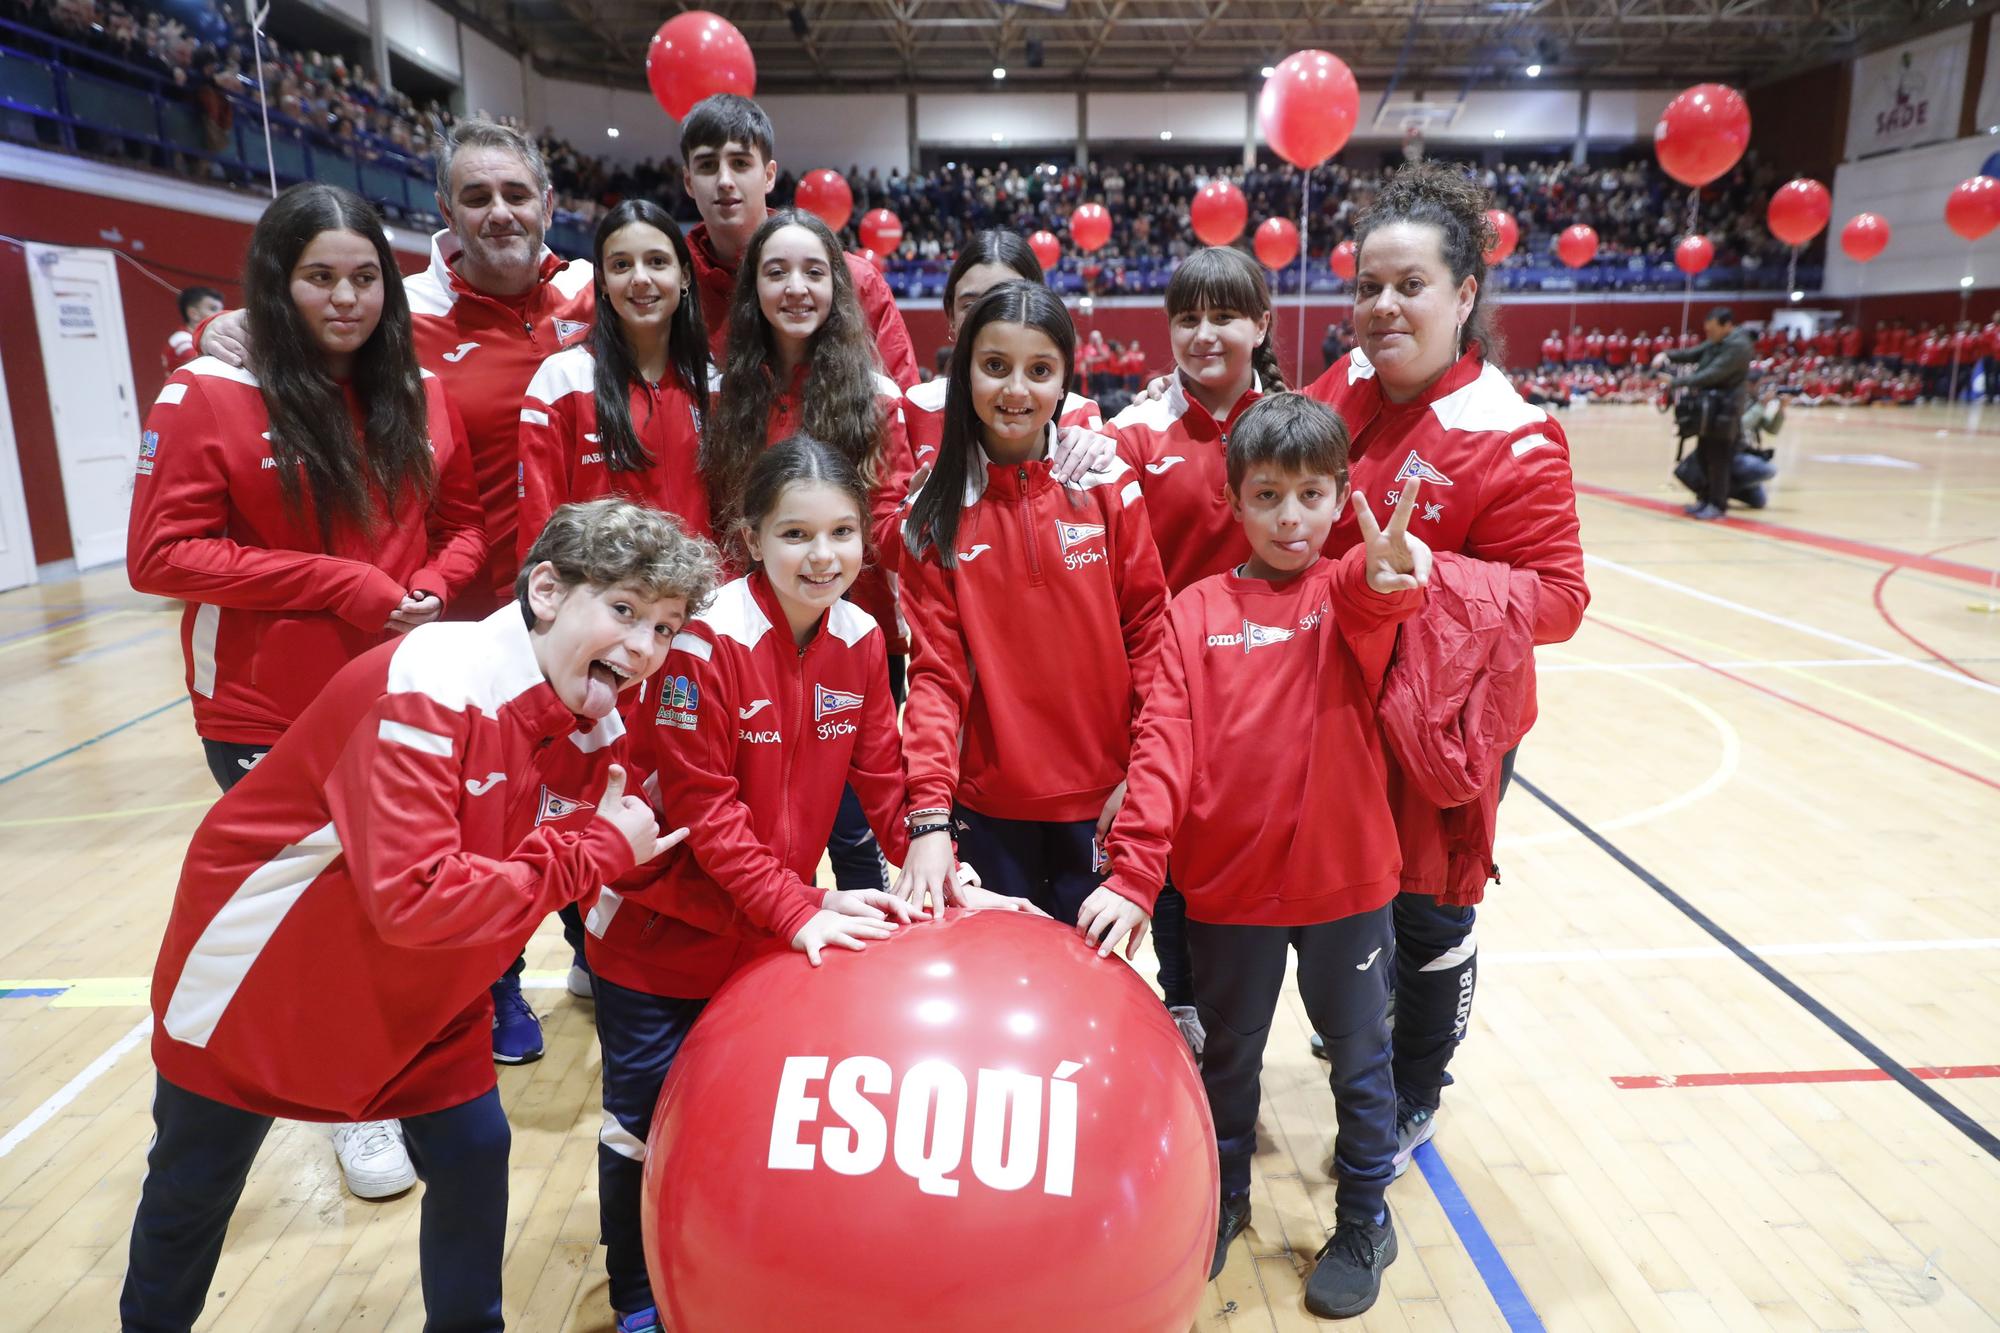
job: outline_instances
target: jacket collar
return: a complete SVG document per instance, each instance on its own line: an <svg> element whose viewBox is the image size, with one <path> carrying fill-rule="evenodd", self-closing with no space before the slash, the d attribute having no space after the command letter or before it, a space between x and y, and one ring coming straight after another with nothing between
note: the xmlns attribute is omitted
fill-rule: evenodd
<svg viewBox="0 0 2000 1333"><path fill-rule="evenodd" d="M454 232L447 228L433 233L430 272L440 289L455 296L466 295L500 303L503 299L477 289L464 279L455 265L463 251L462 244ZM567 261L562 260L544 244L540 254L537 288L544 287L567 267Z"/></svg>
<svg viewBox="0 0 2000 1333"><path fill-rule="evenodd" d="M1045 428L1043 452L1039 458L1018 464L994 463L980 443L974 442L972 466L968 466L965 503L968 507L990 492L997 499L1010 501L1035 494L1054 485L1049 462L1056 440L1056 428L1052 420Z"/></svg>
<svg viewBox="0 0 2000 1333"><path fill-rule="evenodd" d="M564 704L543 675L519 604L511 599L479 622L478 628L487 642L486 660L498 677L525 686L509 699L507 710L535 741L569 735L583 751L596 750L625 733L622 721L616 708L607 718L593 720L579 717Z"/></svg>
<svg viewBox="0 0 2000 1333"><path fill-rule="evenodd" d="M759 565L751 570L746 579L752 598L765 616L778 640L800 657L811 650L824 639L828 613L822 613L811 637L801 649L793 643L793 634L788 617L763 568Z"/></svg>
<svg viewBox="0 0 2000 1333"><path fill-rule="evenodd" d="M1171 415L1193 427L1206 427L1195 432L1202 438L1219 438L1227 434L1241 414L1264 394L1260 377L1253 372L1252 386L1230 409L1222 421L1218 423L1207 408L1187 390L1183 373L1178 370L1168 380L1167 401Z"/></svg>
<svg viewBox="0 0 2000 1333"><path fill-rule="evenodd" d="M1438 400L1465 387L1480 376L1484 367L1484 348L1475 340L1461 357L1437 381L1415 399L1400 403L1392 402L1383 394L1376 370L1359 347L1353 349L1332 374L1332 395L1330 403L1341 415L1350 432L1350 438L1358 444L1364 432L1378 417L1403 418L1428 409ZM1366 449L1356 449L1357 457Z"/></svg>

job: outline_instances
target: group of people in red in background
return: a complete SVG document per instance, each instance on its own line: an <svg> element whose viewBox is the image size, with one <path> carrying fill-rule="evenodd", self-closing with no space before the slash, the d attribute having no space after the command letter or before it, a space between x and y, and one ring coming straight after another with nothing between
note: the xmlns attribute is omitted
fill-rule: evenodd
<svg viewBox="0 0 2000 1333"><path fill-rule="evenodd" d="M1078 351L1079 370L1082 378L1082 392L1087 396L1099 398L1115 390L1133 392L1140 388L1147 372L1147 357L1139 339L1135 338L1126 343L1106 339L1101 330L1093 330Z"/></svg>
<svg viewBox="0 0 2000 1333"><path fill-rule="evenodd" d="M1954 326L1880 320L1871 332L1851 323L1828 324L1811 333L1768 325L1758 333L1751 378L1760 395L1778 393L1802 405L1863 406L1881 402L1905 406L1948 399L1989 401L2000 395L2000 315L1982 325L1967 320ZM1659 394L1659 380L1649 366L1659 352L1698 345L1702 334L1695 327L1677 336L1670 325L1652 334L1576 324L1567 335L1552 330L1541 342L1538 366L1512 375L1517 387L1537 401L1652 402Z"/></svg>

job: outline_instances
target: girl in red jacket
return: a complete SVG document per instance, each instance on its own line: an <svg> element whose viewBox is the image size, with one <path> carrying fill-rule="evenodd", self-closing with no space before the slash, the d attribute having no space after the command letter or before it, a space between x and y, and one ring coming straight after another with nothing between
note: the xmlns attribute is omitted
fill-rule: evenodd
<svg viewBox="0 0 2000 1333"><path fill-rule="evenodd" d="M199 357L174 373L147 417L129 517L129 577L137 591L185 600L181 637L195 721L210 771L224 792L244 778L343 665L384 640L438 618L450 598L476 581L486 553L468 453L454 433L441 383L417 367L408 308L394 258L373 205L335 186L302 183L275 199L252 233L244 281L254 351L246 369ZM342 1125L333 1138L345 1182L359 1198L384 1198L412 1187L417 1177L393 1123Z"/></svg>
<svg viewBox="0 0 2000 1333"><path fill-rule="evenodd" d="M731 511L756 460L768 445L803 431L840 452L864 479L873 508L871 530L878 550L894 533L895 505L880 487L886 460L904 453L900 386L883 374L837 240L820 218L797 210L773 212L750 238L737 271L719 401L704 445L702 469L718 506L719 531L738 525ZM862 805L851 795L845 799L828 849L839 887L886 889L887 863L869 829ZM852 601L875 620L892 646L900 636L893 593L885 567L871 560L854 583ZM901 692L899 652L888 670L892 691Z"/></svg>
<svg viewBox="0 0 2000 1333"><path fill-rule="evenodd" d="M1542 409L1525 403L1488 355L1498 355L1484 298L1489 198L1449 164L1424 162L1398 170L1357 223L1356 332L1359 346L1308 390L1341 414L1353 436L1352 483L1386 521L1406 482L1422 482L1422 502L1408 529L1431 547L1538 575L1534 642L1562 642L1575 633L1588 600L1567 443L1562 427ZM1392 761L1390 790L1402 847L1402 891L1396 899L1395 1083L1399 1102L1399 1173L1433 1131L1447 1064L1466 1031L1476 977L1475 908L1490 872L1490 845L1481 852L1447 836L1447 812L1428 802ZM1335 528L1329 555L1361 541L1360 525L1349 519ZM1497 804L1512 762L1480 801Z"/></svg>
<svg viewBox="0 0 2000 1333"><path fill-rule="evenodd" d="M1119 459L1066 485L1055 482L1048 459L1053 425L1072 367L1076 335L1062 303L1043 286L1012 281L990 291L965 318L950 369L946 417L937 466L911 502L901 566L903 610L912 628L913 650L905 745L912 800L926 816L953 817L961 852L995 890L1027 898L1059 918L1099 933L1138 909L1098 888L1095 830L1120 799L1137 698L1148 678L1165 588L1137 480Z"/></svg>
<svg viewBox="0 0 2000 1333"><path fill-rule="evenodd" d="M942 300L948 321L948 339L955 340L966 315L985 293L1003 282L1021 280L1046 285L1043 269L1024 239L1012 230L991 229L975 233L962 248L947 277ZM903 408L908 450L893 461L884 482L892 499L900 504L910 488L912 474L933 464L942 434L948 378L938 377L904 391ZM1093 399L1067 391L1057 418L1058 431L1057 470L1061 480L1105 460L1088 456L1071 457L1067 449L1075 440L1077 427L1094 433L1102 429L1101 409ZM1086 361L1081 367L1087 379L1093 367Z"/></svg>
<svg viewBox="0 0 2000 1333"><path fill-rule="evenodd" d="M634 199L617 204L600 222L593 241L597 312L589 343L558 352L540 365L521 405L518 543L524 555L551 513L563 503L616 493L677 515L688 532L713 537L709 497L700 469L701 430L709 409L710 366L699 295L691 283L688 244L666 211L648 200Z"/></svg>
<svg viewBox="0 0 2000 1333"><path fill-rule="evenodd" d="M883 844L905 868L902 886L913 901L991 905L995 896L947 885L952 865L948 828L941 815L910 824L893 700L887 689L883 635L873 620L842 597L862 569L867 495L853 464L841 452L802 434L772 446L754 462L739 510L750 574L729 584L673 641L650 724L642 726L636 753L659 805L699 831L663 865L605 889L588 919L606 1114L599 1150L600 1204L612 1303L622 1331L657 1328L639 1224L644 1147L662 1082L681 1043L715 989L748 957L789 944L818 965L826 947L857 949L924 915L916 905L880 891L822 891L812 880L845 787L856 792ZM923 870L906 852L912 842L936 849Z"/></svg>
<svg viewBox="0 0 2000 1333"><path fill-rule="evenodd" d="M480 621L430 623L367 653L340 671L254 771L211 809L189 847L153 980L154 1126L120 1309L124 1329L190 1329L202 1310L236 1202L274 1116L313 1120L401 1117L425 1188L417 1245L429 1329L500 1330L510 1137L490 1055L490 982L550 912L674 847L686 830L660 839L652 810L625 790L617 696L657 670L686 614L714 586L713 552L658 512L606 498L558 511L519 576L517 602Z"/></svg>

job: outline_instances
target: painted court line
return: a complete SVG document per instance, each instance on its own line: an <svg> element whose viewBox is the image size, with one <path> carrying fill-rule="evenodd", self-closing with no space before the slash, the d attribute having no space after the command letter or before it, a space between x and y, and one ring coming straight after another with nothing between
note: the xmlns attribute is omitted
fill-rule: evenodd
<svg viewBox="0 0 2000 1333"><path fill-rule="evenodd" d="M1674 1075L1612 1076L1615 1087L1626 1090L1737 1086L1787 1085L1890 1081L1890 1075L1879 1067L1850 1069L1775 1071L1715 1072ZM1937 1067L1911 1067L1908 1072L1915 1078L1925 1081L2000 1078L2000 1064Z"/></svg>
<svg viewBox="0 0 2000 1333"><path fill-rule="evenodd" d="M1987 586L1995 579L1996 570L1888 548L1852 539L1838 537L1761 520L1731 516L1720 521L1723 527L1814 549ZM1653 512L1682 516L1685 510L1678 504L1613 488L1579 481L1574 484L1578 493Z"/></svg>
<svg viewBox="0 0 2000 1333"><path fill-rule="evenodd" d="M1885 661L1901 662L1924 672L1977 690L2000 695L2000 687L1965 676L1934 664L1907 657L1812 625L1724 598L1598 555L1585 553L1586 563L1608 569L1646 583L1773 624Z"/></svg>
<svg viewBox="0 0 2000 1333"><path fill-rule="evenodd" d="M49 1121L57 1115L128 1052L147 1036L151 1027L150 1015L136 1024L117 1041L30 1113L27 1117L0 1138L0 1159L4 1159Z"/></svg>
<svg viewBox="0 0 2000 1333"><path fill-rule="evenodd" d="M1916 1097L1925 1106L1991 1156L2000 1160L2000 1136L1925 1082L1764 957L1736 938L1692 903L1517 771L1513 781L1709 936L1821 1023L1826 1029Z"/></svg>
<svg viewBox="0 0 2000 1333"><path fill-rule="evenodd" d="M1731 950L1719 944L1681 946L1522 951L1480 949L1481 962L1488 964L1530 965L1667 960L1727 959L1735 956ZM1753 944L1745 946L1763 957L1818 957L1890 955L1906 953L1957 951L1980 952L2000 950L2000 938L1967 938L1812 942Z"/></svg>
<svg viewBox="0 0 2000 1333"><path fill-rule="evenodd" d="M1433 1143L1425 1143L1416 1149L1412 1159L1423 1174L1465 1250L1497 1304L1512 1333L1542 1333L1544 1326L1491 1238Z"/></svg>
<svg viewBox="0 0 2000 1333"><path fill-rule="evenodd" d="M1755 669L1799 670L1834 668L1877 668L1920 667L1925 663L1900 659L1841 658L1831 659L1752 660L1715 663L1688 661L1631 663L1588 662L1536 664L1537 675L1568 672L1685 671L1722 667L1734 670Z"/></svg>
<svg viewBox="0 0 2000 1333"><path fill-rule="evenodd" d="M0 786L33 772L181 705L190 702L190 696L183 695L114 726L96 735L0 777Z"/></svg>

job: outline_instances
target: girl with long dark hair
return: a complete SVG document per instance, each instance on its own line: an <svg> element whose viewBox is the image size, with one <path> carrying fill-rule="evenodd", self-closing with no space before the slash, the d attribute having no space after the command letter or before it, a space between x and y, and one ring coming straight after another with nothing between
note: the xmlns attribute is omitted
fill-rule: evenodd
<svg viewBox="0 0 2000 1333"><path fill-rule="evenodd" d="M902 605L915 642L904 737L913 819L952 819L963 855L994 890L1027 898L1053 915L1108 940L1137 925L1135 906L1099 887L1094 843L1118 807L1139 697L1147 684L1166 592L1138 483L1122 460L1066 484L1055 480L1050 460L1054 421L1073 367L1075 332L1061 301L1043 286L1016 280L990 290L966 316L952 361L937 464L909 505L902 562ZM917 844L912 864L934 877L928 858L945 853Z"/></svg>
<svg viewBox="0 0 2000 1333"><path fill-rule="evenodd" d="M136 591L185 600L181 636L195 723L211 773L225 792L243 779L344 664L392 636L437 619L453 596L476 581L486 554L468 454L453 432L442 385L417 365L407 304L380 218L372 205L340 187L306 182L274 199L253 231L244 276L252 355L242 370L204 356L173 374L148 415L139 453L128 537L129 576ZM338 1129L334 1143L350 1188L361 1197L385 1197L411 1187L416 1177L392 1122L369 1122Z"/></svg>
<svg viewBox="0 0 2000 1333"><path fill-rule="evenodd" d="M593 249L597 317L588 342L554 354L535 373L521 406L521 471L518 543L524 554L554 510L563 504L615 493L675 514L689 532L712 538L710 493L701 469L703 428L710 409L708 345L687 243L666 210L648 200L629 198L607 213L596 230Z"/></svg>

